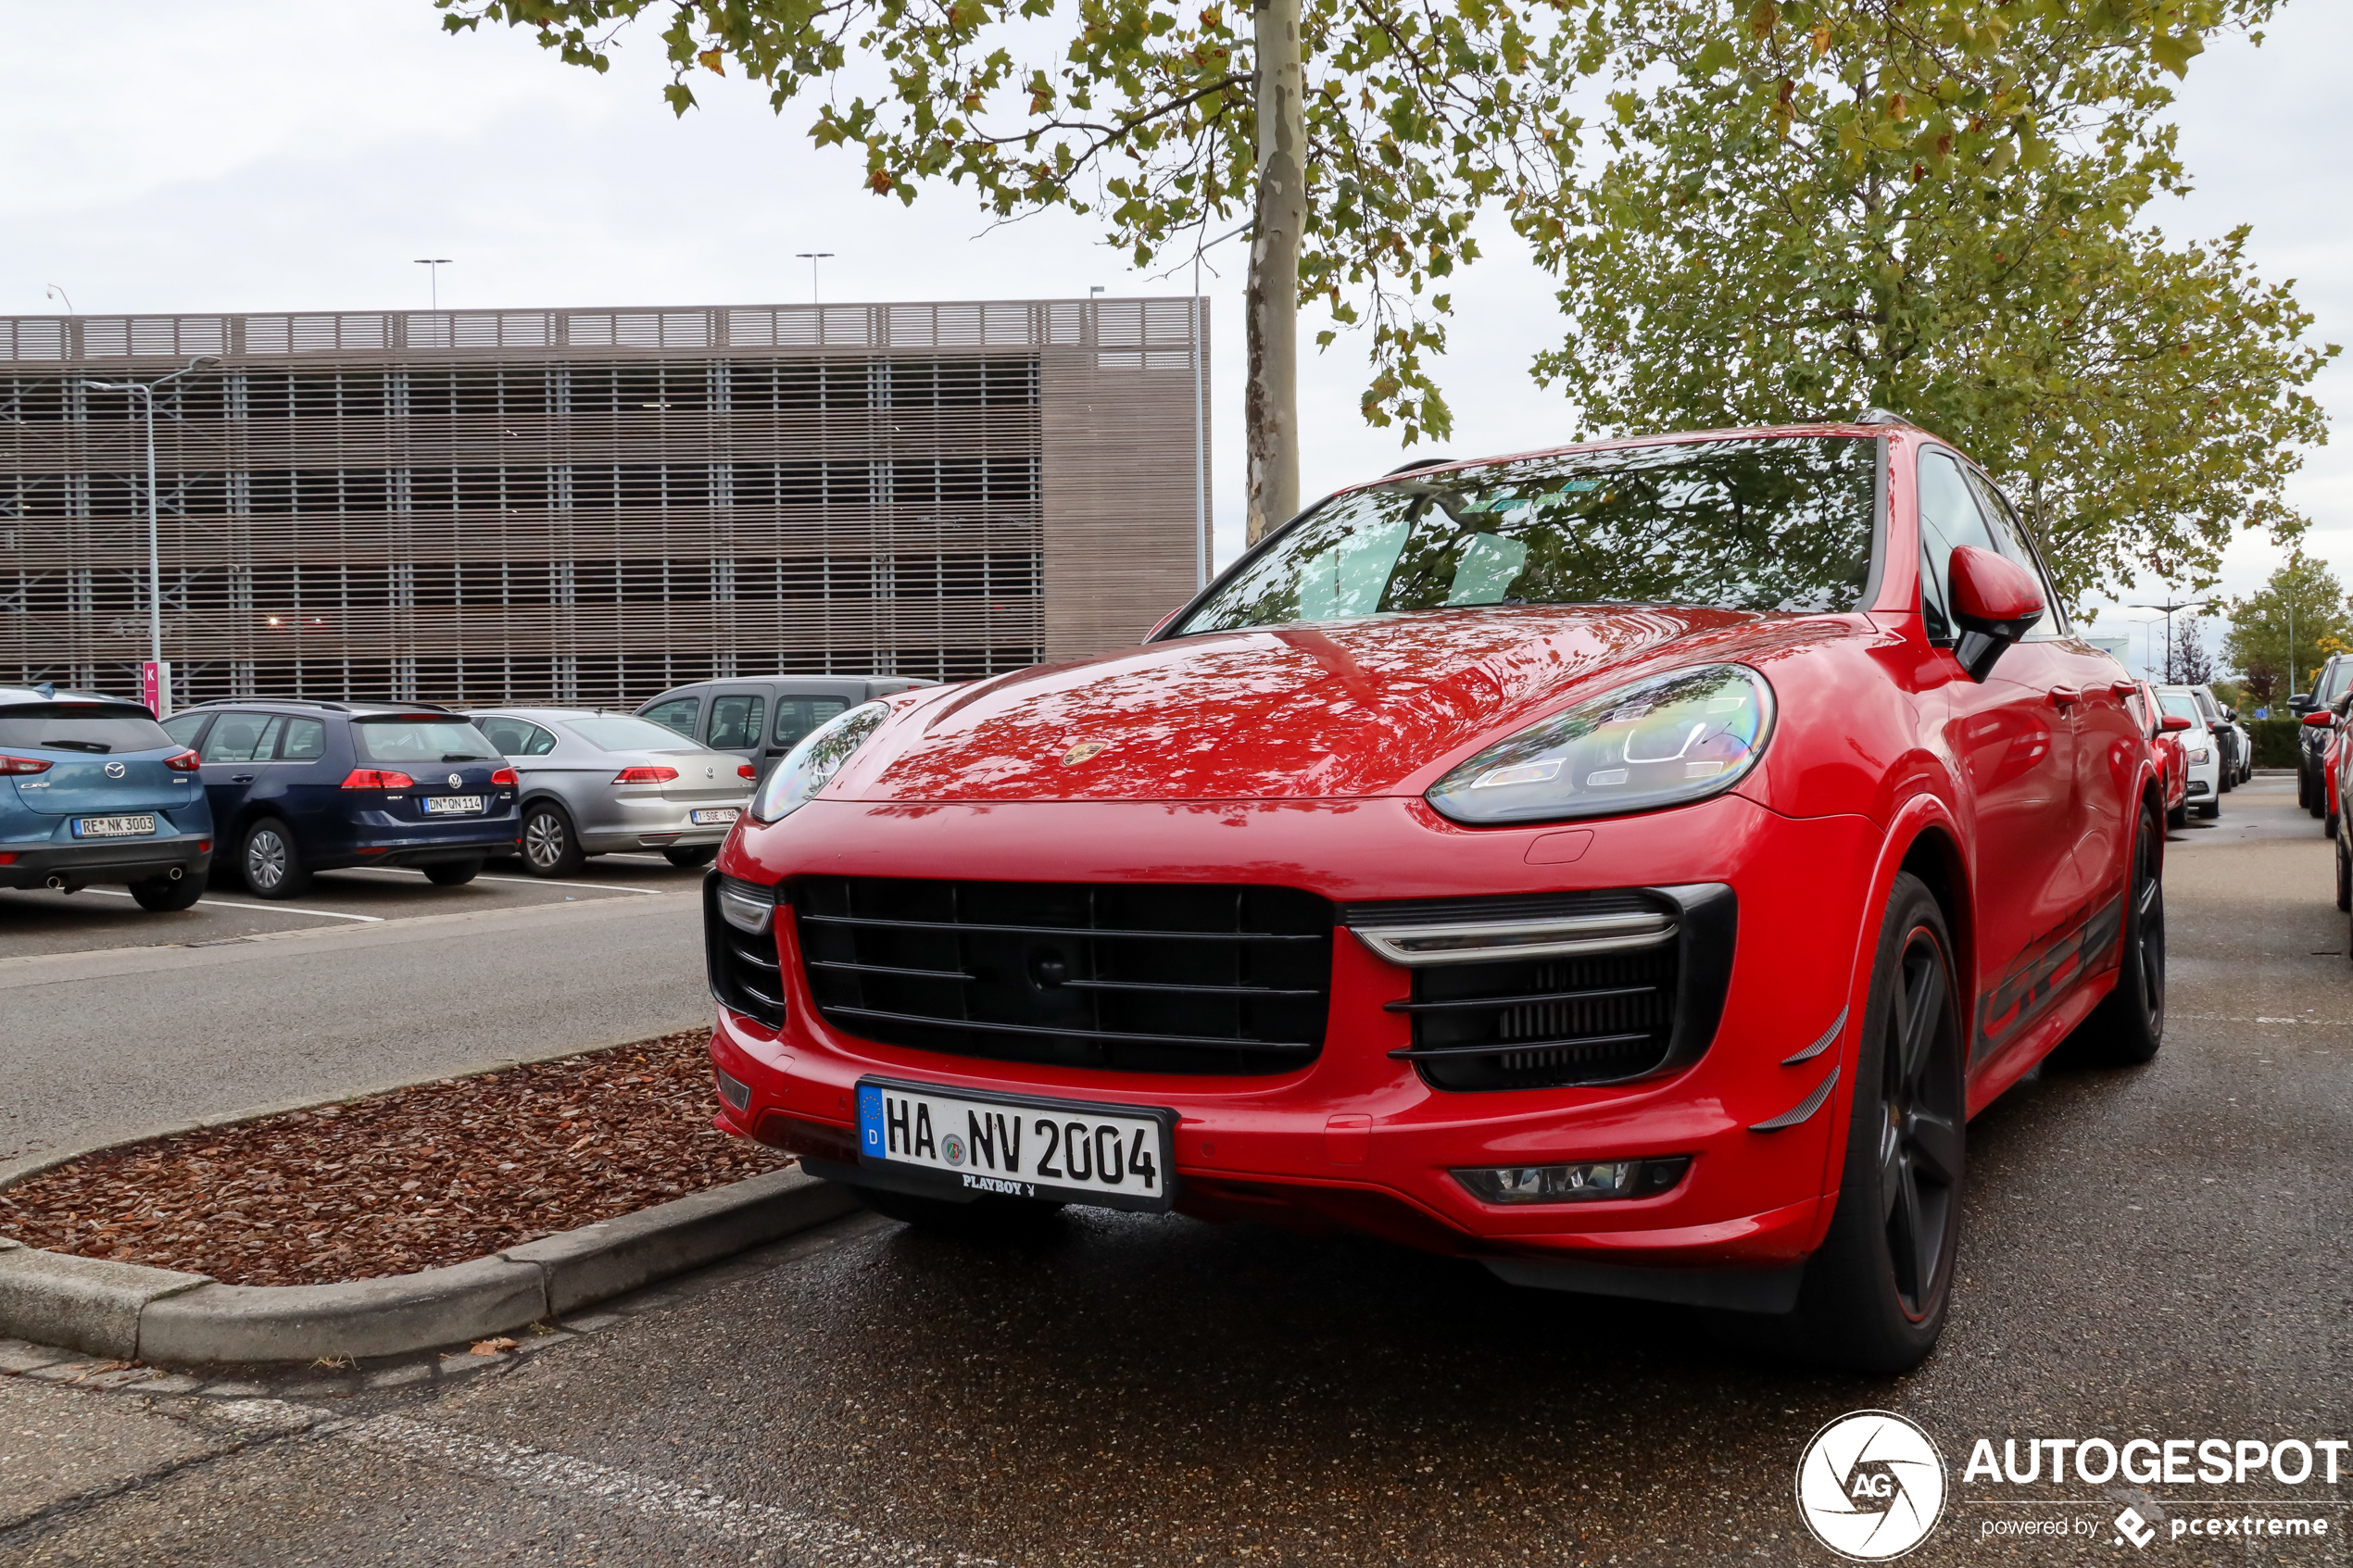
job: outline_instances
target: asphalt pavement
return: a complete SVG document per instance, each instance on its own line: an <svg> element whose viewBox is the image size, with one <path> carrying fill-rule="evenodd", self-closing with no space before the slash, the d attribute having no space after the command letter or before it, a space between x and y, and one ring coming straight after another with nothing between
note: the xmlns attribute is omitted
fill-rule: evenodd
<svg viewBox="0 0 2353 1568"><path fill-rule="evenodd" d="M1510 1289L1475 1267L1354 1240L1076 1210L1046 1237L983 1247L861 1217L709 1288L665 1292L594 1333L446 1386L222 1413L218 1405L0 1383L0 1474L19 1455L21 1527L0 1533L0 1562L33 1564L723 1563L1307 1564L1829 1563L1793 1503L1800 1451L1823 1424L1859 1408L1899 1411L1933 1437L1951 1480L1941 1524L1906 1562L2346 1562L2353 1455L2337 1480L2013 1485L1963 1473L1980 1438L2021 1464L2032 1438L2308 1442L2350 1438L2347 1192L2353 1184L2353 972L2320 825L2293 808L2292 781L2266 778L2226 797L2222 821L2175 834L2167 867L2173 1009L2164 1053L2144 1070L2038 1073L1973 1123L1962 1269L1954 1315L1936 1356L1908 1377L1872 1380L1778 1365L1719 1346L1697 1313ZM2326 1535L2257 1535L2273 1519L2322 1523Z"/></svg>
<svg viewBox="0 0 2353 1568"><path fill-rule="evenodd" d="M58 1153L201 1121L352 1095L509 1061L648 1037L710 1021L701 959L699 871L676 869L658 856L600 856L579 878L541 880L497 862L472 884L439 888L417 872L376 869L321 874L306 896L279 904L239 891L210 892L187 912L155 914L94 888L75 894L0 892L0 1047L6 1054L7 1093L0 1094L0 1178Z"/></svg>

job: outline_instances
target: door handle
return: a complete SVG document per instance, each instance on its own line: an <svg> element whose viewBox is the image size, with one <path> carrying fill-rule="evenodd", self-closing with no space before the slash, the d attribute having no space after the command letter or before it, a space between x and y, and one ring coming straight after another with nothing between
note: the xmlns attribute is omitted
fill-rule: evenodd
<svg viewBox="0 0 2353 1568"><path fill-rule="evenodd" d="M253 783L257 775L249 774L233 776L229 782L236 784Z"/></svg>
<svg viewBox="0 0 2353 1568"><path fill-rule="evenodd" d="M2049 689L2049 697L2055 706L2064 709L2071 707L2081 700L2082 695L2081 691L2072 687L2059 686Z"/></svg>

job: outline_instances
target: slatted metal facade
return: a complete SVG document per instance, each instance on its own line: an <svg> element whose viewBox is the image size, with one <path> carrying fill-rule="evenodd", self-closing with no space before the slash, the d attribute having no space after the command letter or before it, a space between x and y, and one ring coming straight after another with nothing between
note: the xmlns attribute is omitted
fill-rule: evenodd
<svg viewBox="0 0 2353 1568"><path fill-rule="evenodd" d="M968 677L1129 645L1193 591L1203 565L1198 504L1206 492L1206 303L1176 299L645 309L0 319L0 678L132 692L147 641L145 432L135 398L88 383L158 376L202 354L220 359L157 395L165 646L182 702L248 695L626 704L687 680L780 671Z"/></svg>

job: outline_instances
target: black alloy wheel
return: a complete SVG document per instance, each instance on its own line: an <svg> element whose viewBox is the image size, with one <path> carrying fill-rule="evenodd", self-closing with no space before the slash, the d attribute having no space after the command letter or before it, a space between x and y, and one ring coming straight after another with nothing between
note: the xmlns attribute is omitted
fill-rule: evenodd
<svg viewBox="0 0 2353 1568"><path fill-rule="evenodd" d="M1966 1157L1966 1057L1961 1013L1944 909L1928 885L1907 872L1896 877L1882 922L1862 1033L1854 1059L1839 1067L1855 1076L1837 1204L1825 1242L1806 1263L1795 1311L1784 1318L1720 1313L1714 1327L1729 1342L1862 1373L1886 1375L1914 1368L1931 1352L1949 1310L1959 1237Z"/></svg>
<svg viewBox="0 0 2353 1568"><path fill-rule="evenodd" d="M292 834L283 821L266 816L247 829L238 864L247 889L265 898L289 898L308 891L311 875L302 861Z"/></svg>
<svg viewBox="0 0 2353 1568"><path fill-rule="evenodd" d="M663 849L663 857L673 866L686 869L707 865L716 859L719 847L716 844Z"/></svg>
<svg viewBox="0 0 2353 1568"><path fill-rule="evenodd" d="M525 869L532 874L546 877L575 875L586 862L569 818L560 807L544 800L527 807L521 827L521 844Z"/></svg>

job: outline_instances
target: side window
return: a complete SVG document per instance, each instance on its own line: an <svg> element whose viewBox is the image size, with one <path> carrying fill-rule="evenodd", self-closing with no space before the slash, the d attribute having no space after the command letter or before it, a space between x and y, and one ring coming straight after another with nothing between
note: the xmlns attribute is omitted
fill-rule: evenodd
<svg viewBox="0 0 2353 1568"><path fill-rule="evenodd" d="M2038 559L2024 542L2023 532L2006 498L1982 475L1971 470L1967 476L1994 537L1996 549L2032 574L2041 587L2046 607L2045 616L2025 634L2028 640L2049 640L2071 635L2063 608Z"/></svg>
<svg viewBox="0 0 2353 1568"><path fill-rule="evenodd" d="M730 695L713 698L706 745L713 748L742 749L759 746L765 708L765 698L754 696Z"/></svg>
<svg viewBox="0 0 2353 1568"><path fill-rule="evenodd" d="M277 752L280 760L312 761L324 758L325 748L324 721L304 718L294 718L286 721Z"/></svg>
<svg viewBox="0 0 2353 1568"><path fill-rule="evenodd" d="M234 712L220 715L208 734L200 757L203 762L238 763L254 761L258 757L271 754L281 722L275 716Z"/></svg>
<svg viewBox="0 0 2353 1568"><path fill-rule="evenodd" d="M525 746L521 755L536 757L547 755L554 750L558 738L552 732L543 727L526 724Z"/></svg>
<svg viewBox="0 0 2353 1568"><path fill-rule="evenodd" d="M522 720L504 716L484 718L477 721L477 726L493 746L503 755L511 757L528 755L528 746L532 733L535 727Z"/></svg>
<svg viewBox="0 0 2353 1568"><path fill-rule="evenodd" d="M699 697L689 696L670 699L645 709L641 716L667 727L686 737L693 738L700 706Z"/></svg>
<svg viewBox="0 0 2353 1568"><path fill-rule="evenodd" d="M183 746L193 746L205 723L212 715L207 712L182 713L164 722L161 727L176 743Z"/></svg>
<svg viewBox="0 0 2353 1568"><path fill-rule="evenodd" d="M1998 548L1986 526L1959 465L1946 453L1931 449L1921 454L1916 470L1922 556L1922 609L1931 638L1951 637L1956 632L1945 605L1952 549L1965 545L1991 550Z"/></svg>
<svg viewBox="0 0 2353 1568"><path fill-rule="evenodd" d="M847 710L849 705L845 698L823 696L815 697L778 698L773 745L789 748L821 724Z"/></svg>

